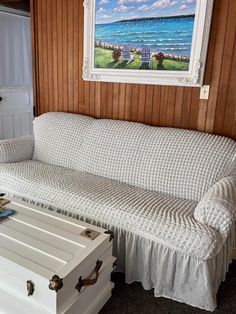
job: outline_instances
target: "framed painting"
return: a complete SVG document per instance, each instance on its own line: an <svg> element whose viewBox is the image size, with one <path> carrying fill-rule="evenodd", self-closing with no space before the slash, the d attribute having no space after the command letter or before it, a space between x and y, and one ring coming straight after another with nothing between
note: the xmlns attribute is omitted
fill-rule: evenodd
<svg viewBox="0 0 236 314"><path fill-rule="evenodd" d="M212 14L213 0L84 0L84 48L83 79L95 81L151 84L189 86L201 86L203 82Z"/></svg>

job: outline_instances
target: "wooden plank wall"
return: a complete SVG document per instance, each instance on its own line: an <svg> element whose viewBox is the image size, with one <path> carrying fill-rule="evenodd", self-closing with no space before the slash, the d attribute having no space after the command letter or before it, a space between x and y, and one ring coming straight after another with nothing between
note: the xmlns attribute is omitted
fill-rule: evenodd
<svg viewBox="0 0 236 314"><path fill-rule="evenodd" d="M208 101L199 100L200 88L169 87L145 85L111 83L83 82L82 77L83 43L83 0L31 0L35 77L37 112L41 114L49 111L65 111L85 114L100 118L110 118L137 121L153 125L187 128L226 135L236 139L236 0L215 0L212 26L205 78L205 84L211 84L210 97Z"/></svg>

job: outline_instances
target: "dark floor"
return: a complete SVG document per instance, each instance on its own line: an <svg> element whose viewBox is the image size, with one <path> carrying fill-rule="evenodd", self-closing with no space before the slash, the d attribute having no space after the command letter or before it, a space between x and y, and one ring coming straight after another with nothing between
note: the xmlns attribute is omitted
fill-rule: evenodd
<svg viewBox="0 0 236 314"><path fill-rule="evenodd" d="M155 298L153 294L153 290L149 291L145 291L142 287L140 283L134 283L130 285L125 284L124 275L119 273L112 274L112 279L115 283L115 287L112 296L100 313L101 314L105 314L110 313L114 314L118 313L147 314L201 314L211 313L187 305L164 298ZM226 282L222 283L219 290L217 299L218 301L218 307L214 312L214 314L236 314L236 260L230 267Z"/></svg>

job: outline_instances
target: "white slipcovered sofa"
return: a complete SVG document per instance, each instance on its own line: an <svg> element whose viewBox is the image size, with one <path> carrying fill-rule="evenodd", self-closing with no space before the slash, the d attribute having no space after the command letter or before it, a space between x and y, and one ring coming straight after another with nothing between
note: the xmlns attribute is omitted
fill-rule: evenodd
<svg viewBox="0 0 236 314"><path fill-rule="evenodd" d="M115 234L114 253L118 258L118 271L125 271L127 282L140 281L145 289L154 288L154 296L163 296L207 310L214 310L216 306L216 294L221 281L224 280L231 258L231 250L234 244L234 233L236 213L236 185L235 168L236 144L232 139L186 130L153 127L135 123L111 120L97 120L86 116L63 113L47 113L34 120L34 136L0 141L0 191L12 195L113 230Z"/></svg>

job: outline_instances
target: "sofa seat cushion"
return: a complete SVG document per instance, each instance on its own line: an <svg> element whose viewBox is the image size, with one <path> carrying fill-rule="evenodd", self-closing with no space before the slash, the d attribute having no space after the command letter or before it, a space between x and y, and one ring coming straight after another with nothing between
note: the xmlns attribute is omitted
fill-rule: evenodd
<svg viewBox="0 0 236 314"><path fill-rule="evenodd" d="M117 228L137 234L185 254L194 256L201 259L208 259L215 255L222 246L221 239L218 232L206 225L200 223L195 220L193 215L196 204L195 202L174 197L121 183L117 181L108 179L58 166L54 166L36 161L25 161L21 162L8 164L0 164L0 170L1 176L0 185L1 191L17 196L23 197L55 208L63 210L68 214L86 219L92 219L115 226Z"/></svg>

